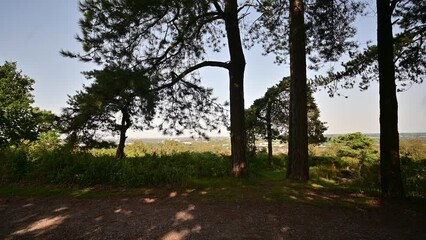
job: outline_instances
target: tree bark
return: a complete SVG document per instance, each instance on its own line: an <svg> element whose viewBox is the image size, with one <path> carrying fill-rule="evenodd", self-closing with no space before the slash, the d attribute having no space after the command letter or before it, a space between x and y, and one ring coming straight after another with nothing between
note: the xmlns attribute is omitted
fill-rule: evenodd
<svg viewBox="0 0 426 240"><path fill-rule="evenodd" d="M273 156L272 139L272 135L271 110L271 99L268 99L266 116L267 122L267 132L268 150L268 163L270 168L272 168L274 164L273 161Z"/></svg>
<svg viewBox="0 0 426 240"><path fill-rule="evenodd" d="M306 65L306 31L304 23L304 5L303 0L290 0L290 37L289 41L290 45L290 110L289 149L289 154L288 171L287 175L289 179L293 181L304 182L309 179L308 150L307 119L307 88Z"/></svg>
<svg viewBox="0 0 426 240"><path fill-rule="evenodd" d="M378 28L377 32L378 46L379 85L380 103L380 158L381 180L381 191L383 197L388 197L399 198L404 196L401 174L399 148L398 117L398 105L396 93L394 56L393 36L392 27L392 8L389 0L377 0L377 10Z"/></svg>
<svg viewBox="0 0 426 240"><path fill-rule="evenodd" d="M246 64L242 46L240 32L239 32L238 9L238 4L236 0L225 0L225 25L230 55L229 70L230 103L231 131L231 154L233 163L232 168L233 175L237 177L242 177L247 176L246 143L245 128L244 95L244 73Z"/></svg>
<svg viewBox="0 0 426 240"><path fill-rule="evenodd" d="M120 137L118 146L116 152L116 157L117 159L121 159L125 157L124 149L125 147L125 142L127 138L126 133L128 129L131 125L130 116L127 110L122 110L122 118L120 128Z"/></svg>

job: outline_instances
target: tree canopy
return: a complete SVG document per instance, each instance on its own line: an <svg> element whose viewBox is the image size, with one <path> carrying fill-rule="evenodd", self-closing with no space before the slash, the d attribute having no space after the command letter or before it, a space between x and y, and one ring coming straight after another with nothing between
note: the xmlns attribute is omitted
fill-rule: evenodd
<svg viewBox="0 0 426 240"><path fill-rule="evenodd" d="M368 46L360 53L352 54L352 59L343 64L343 71L330 71L328 76L318 77L316 81L319 84L326 84L330 95L338 94L339 88L353 88L357 83L361 91L368 89L373 81L379 81L380 117L380 131L381 187L383 196L392 197L400 197L404 195L401 177L399 150L398 111L398 104L396 92L407 90L414 84L423 82L426 75L426 19L424 14L426 7L425 1L413 0L397 0L389 1L377 0L377 21L378 25L377 44Z"/></svg>
<svg viewBox="0 0 426 240"><path fill-rule="evenodd" d="M117 67L108 67L102 70L95 70L85 73L86 77L95 81L90 85L86 87L68 100L69 107L64 109L62 118L64 131L69 133L69 140L89 144L106 133L119 134L120 138L116 156L120 158L124 157L124 147L127 129L147 130L156 127L162 130L164 134L183 134L186 129L192 136L196 135L206 137L206 131L218 130L220 125L227 121L226 113L220 104L216 103L215 99L211 96L211 90L196 86L187 87L180 82L168 87L153 88L152 82L139 71ZM161 117L160 123L154 123L155 116Z"/></svg>
<svg viewBox="0 0 426 240"><path fill-rule="evenodd" d="M270 88L267 91L262 98L256 99L254 102L246 112L249 116L247 116L247 132L253 131L253 134L259 138L268 139L268 126L271 125L271 129L270 135L272 139L279 139L286 142L288 139L289 118L290 90L290 81L289 77L285 77L281 82ZM324 142L326 139L323 134L327 128L324 122L319 121L320 112L312 95L312 91L309 89L307 98L308 100L308 135L309 143L314 144ZM253 142L255 139L251 138Z"/></svg>
<svg viewBox="0 0 426 240"><path fill-rule="evenodd" d="M196 71L204 67L219 67L227 70L229 74L230 98L230 124L233 165L233 171L236 176L245 175L247 166L245 156L244 101L244 78L245 62L240 33L240 21L245 15L242 10L251 5L247 1L241 2L233 0L215 1L147 1L125 0L119 1L97 0L90 0L79 3L83 16L80 22L82 32L76 39L83 44L84 54L61 51L66 56L75 57L83 61L91 61L105 65L125 64L129 68L137 68L142 70L145 77L152 80L154 88L172 89L177 82L183 83L187 86L199 86L200 78ZM221 51L224 46L228 47L230 61L214 61L206 60L206 49Z"/></svg>
<svg viewBox="0 0 426 240"><path fill-rule="evenodd" d="M424 16L424 11L426 8L426 2L418 0L396 0L392 2L392 13L389 15L393 20L392 24L397 32L393 35L394 52L393 62L395 67L395 78L398 92L407 90L414 84L419 84L424 81L426 74L426 34L426 20ZM315 81L317 85L325 86L331 96L338 94L340 89L345 89L352 88L357 85L361 91L366 90L371 86L371 83L379 80L378 55L378 48L377 44L370 44L360 52L354 52L350 55L351 59L343 64L343 70L339 71L331 70L328 75L318 76Z"/></svg>
<svg viewBox="0 0 426 240"><path fill-rule="evenodd" d="M257 21L249 31L256 41L262 43L266 53L275 53L277 63L285 62L288 55L290 59L290 100L289 143L287 170L287 178L296 181L307 181L309 177L308 150L307 98L307 78L306 74L307 64L306 57L310 60L309 68L317 70L322 67L324 62L337 61L342 54L355 48L356 44L351 38L355 35L356 29L352 24L357 14L362 12L364 5L359 1L318 0L306 1L299 0L283 1L276 1L264 0L257 3L256 8L261 14Z"/></svg>
<svg viewBox="0 0 426 240"><path fill-rule="evenodd" d="M14 62L6 62L0 66L0 145L11 145L18 144L24 140L32 141L37 139L39 133L50 130L54 127L53 123L56 119L54 114L49 111L42 110L31 106L34 101L32 93L34 80L27 76L17 69L17 64Z"/></svg>

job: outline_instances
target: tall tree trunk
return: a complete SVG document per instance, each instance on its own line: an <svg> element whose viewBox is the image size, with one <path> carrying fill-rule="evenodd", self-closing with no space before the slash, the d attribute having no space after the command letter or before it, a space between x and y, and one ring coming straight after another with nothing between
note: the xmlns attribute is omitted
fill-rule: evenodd
<svg viewBox="0 0 426 240"><path fill-rule="evenodd" d="M399 148L398 117L398 105L396 93L394 56L393 36L392 27L392 8L389 0L377 0L378 31L377 29L378 39L378 54L379 76L380 112L380 158L381 180L381 186L382 196L387 197L394 197L398 198L404 196L401 174Z"/></svg>
<svg viewBox="0 0 426 240"><path fill-rule="evenodd" d="M308 151L307 118L307 88L306 65L306 52L305 48L306 44L306 31L304 23L304 5L303 0L290 0L290 80L290 108L291 113L289 135L289 151L288 174L288 178L293 181L306 182L309 178Z"/></svg>
<svg viewBox="0 0 426 240"><path fill-rule="evenodd" d="M268 150L268 163L270 168L272 168L274 164L273 163L273 157L272 138L272 132L271 113L271 99L268 99L266 116L267 122L267 132Z"/></svg>
<svg viewBox="0 0 426 240"><path fill-rule="evenodd" d="M243 87L244 79L244 73L246 64L241 41L239 29L238 12L238 5L236 0L225 0L225 24L230 55L229 72L230 86L230 100L231 134L231 153L233 165L232 170L234 176L239 177L247 175L246 144L245 128L244 95L244 85Z"/></svg>
<svg viewBox="0 0 426 240"><path fill-rule="evenodd" d="M127 138L126 133L128 129L131 125L130 116L127 110L128 109L125 109L121 111L122 113L122 118L120 128L120 137L118 146L116 152L116 157L117 159L121 159L125 157L124 149L125 147L125 142Z"/></svg>

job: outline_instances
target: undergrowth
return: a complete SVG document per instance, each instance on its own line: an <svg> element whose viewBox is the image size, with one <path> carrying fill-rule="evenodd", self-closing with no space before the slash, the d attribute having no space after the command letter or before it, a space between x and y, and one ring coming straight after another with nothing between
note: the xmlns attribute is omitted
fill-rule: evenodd
<svg viewBox="0 0 426 240"><path fill-rule="evenodd" d="M128 187L185 186L223 186L237 184L257 184L283 181L284 185L286 154L274 155L274 165L272 169L268 165L267 153L262 152L249 156L248 162L249 168L249 178L239 182L230 176L231 162L229 155L216 152L189 151L176 144L166 143L168 150L146 146L138 142L131 150L132 154L121 160L114 158L112 150L96 150L82 151L59 146L49 147L25 145L0 149L0 184L28 183L41 185L54 184L69 186L77 186L110 185ZM341 147L342 141L330 146L310 149L310 173L311 183L320 184L329 188L344 188L354 192L358 192L379 195L379 162L376 147L368 142L364 144L368 149ZM426 155L425 146L415 141L413 144L402 142L401 162L404 185L407 196L426 199Z"/></svg>

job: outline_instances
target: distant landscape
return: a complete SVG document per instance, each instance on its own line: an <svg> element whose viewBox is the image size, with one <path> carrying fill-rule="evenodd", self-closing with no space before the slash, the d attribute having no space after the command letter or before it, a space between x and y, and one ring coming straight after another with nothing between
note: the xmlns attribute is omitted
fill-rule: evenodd
<svg viewBox="0 0 426 240"><path fill-rule="evenodd" d="M127 142L130 143L137 141L143 141L141 142L151 143L160 142L166 140L177 140L182 142L203 141L208 141L225 140L230 138L228 137L212 137L211 136L209 140L201 139L196 139L188 137L165 136L164 137L158 138L128 138ZM416 132L414 133L400 133L400 139L402 140L415 139L426 140L426 132ZM371 138L375 139L376 142L378 142L380 137L380 133L365 133L365 135ZM340 136L344 135L346 134L324 134L325 137L329 139ZM116 141L118 141L118 139L111 138L107 138L107 140Z"/></svg>

